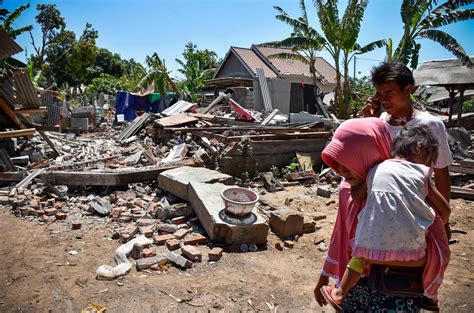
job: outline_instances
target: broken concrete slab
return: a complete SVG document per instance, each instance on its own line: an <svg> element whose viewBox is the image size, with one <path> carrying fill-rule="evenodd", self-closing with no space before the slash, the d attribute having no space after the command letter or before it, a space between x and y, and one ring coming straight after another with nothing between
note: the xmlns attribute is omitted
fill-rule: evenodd
<svg viewBox="0 0 474 313"><path fill-rule="evenodd" d="M223 189L228 187L220 183L213 183L213 184L197 182L190 182L188 187L189 195L189 200L196 214L211 240L217 242L221 242L229 244L236 244L247 243L262 244L267 242L267 237L269 228L264 219L253 211L251 217L254 219L253 223L249 222L245 222L239 225L233 225L222 220L219 213L225 209L225 204L220 194Z"/></svg>
<svg viewBox="0 0 474 313"><path fill-rule="evenodd" d="M199 167L191 167L184 166L162 172L158 177L158 184L160 188L184 200L189 201L187 187L190 182L203 183L210 183L217 182L229 185L233 184L233 177L229 175L205 168Z"/></svg>

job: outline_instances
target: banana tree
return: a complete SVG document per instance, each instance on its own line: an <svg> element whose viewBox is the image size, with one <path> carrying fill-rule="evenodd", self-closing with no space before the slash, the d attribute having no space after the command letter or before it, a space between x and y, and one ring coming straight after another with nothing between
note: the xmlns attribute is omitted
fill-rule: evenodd
<svg viewBox="0 0 474 313"><path fill-rule="evenodd" d="M314 92L317 97L319 95L318 84L322 78L317 71L315 65L318 52L323 49L323 42L324 38L313 28L309 24L307 13L304 0L300 0L301 17L296 19L289 16L287 12L278 6L274 6L274 9L278 11L277 19L289 25L293 28L292 34L287 38L281 41L277 41L265 43L267 45L274 47L283 47L292 49L292 53L279 53L268 56L270 58L277 58L291 60L297 60L309 65L309 69L312 77Z"/></svg>
<svg viewBox="0 0 474 313"><path fill-rule="evenodd" d="M147 85L154 84L157 88L158 92L163 94L170 89L174 91L178 98L179 94L175 83L170 75L170 71L168 71L166 67L165 60L160 59L156 52L152 54L154 55L146 57L145 61L148 67L147 74L141 79L140 85L147 84Z"/></svg>
<svg viewBox="0 0 474 313"><path fill-rule="evenodd" d="M342 59L344 77L343 88L343 100L339 108L339 116L343 118L348 118L350 109L351 89L349 75L349 65L354 56L366 53L376 49L387 45L386 40L378 40L370 43L362 47L356 42L360 32L361 25L368 2L368 0L349 0L343 17L340 24L338 44L342 51L343 61Z"/></svg>
<svg viewBox="0 0 474 313"><path fill-rule="evenodd" d="M474 0L450 0L437 6L437 0L403 0L400 11L402 20L404 25L404 33L391 59L396 60L408 65L413 69L417 68L419 53L422 45L415 40L422 39L429 39L438 43L446 49L454 54L465 65L472 66L471 60L463 47L459 44L457 40L446 32L438 29L443 26L467 20L473 19L474 15L474 9L470 8L466 9L461 8L473 4Z"/></svg>

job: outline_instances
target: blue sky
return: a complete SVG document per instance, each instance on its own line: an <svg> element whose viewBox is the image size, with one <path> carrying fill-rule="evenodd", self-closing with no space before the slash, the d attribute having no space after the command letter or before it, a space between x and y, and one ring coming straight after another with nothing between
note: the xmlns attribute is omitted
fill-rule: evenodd
<svg viewBox="0 0 474 313"><path fill-rule="evenodd" d="M97 45L108 49L124 58L132 58L143 63L145 56L157 52L160 57L165 59L168 69L176 73L177 65L174 58L180 58L186 43L191 41L201 49L209 49L215 51L219 57L224 57L230 46L250 47L251 44L283 39L289 36L291 28L285 24L275 19L276 12L272 6L278 5L287 11L292 17L300 16L299 0L131 0L85 0L41 1L32 0L30 9L17 20L18 28L27 24L34 24L34 37L40 39L40 27L35 23L36 7L37 3L55 3L65 19L68 29L75 31L78 37L88 21L99 33ZM363 45L375 40L391 37L397 44L403 31L400 13L400 0L371 0L366 11L358 42ZM457 38L469 55L474 55L474 42L471 37L474 30L474 21L467 21L441 28ZM451 53L430 40L421 40L422 47L419 62L436 59L454 58ZM369 75L371 67L384 60L385 52L382 48L359 57L357 61L357 76ZM33 51L29 34L24 34L16 40L30 55ZM320 29L311 0L306 1L309 18L314 28ZM25 2L21 0L3 0L3 6L10 10ZM322 51L321 56L333 63L329 55ZM341 0L341 15L347 1ZM23 52L18 58L26 59Z"/></svg>

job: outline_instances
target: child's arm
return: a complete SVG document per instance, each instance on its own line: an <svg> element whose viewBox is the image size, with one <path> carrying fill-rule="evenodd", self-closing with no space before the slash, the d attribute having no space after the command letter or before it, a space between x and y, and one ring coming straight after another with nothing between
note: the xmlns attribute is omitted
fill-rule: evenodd
<svg viewBox="0 0 474 313"><path fill-rule="evenodd" d="M364 180L364 182L356 186L351 187L351 196L353 200L360 201L366 198L367 196L367 184Z"/></svg>
<svg viewBox="0 0 474 313"><path fill-rule="evenodd" d="M448 220L451 212L450 207L448 202L438 190L431 180L429 180L427 200L436 211L441 217L442 219L445 224Z"/></svg>

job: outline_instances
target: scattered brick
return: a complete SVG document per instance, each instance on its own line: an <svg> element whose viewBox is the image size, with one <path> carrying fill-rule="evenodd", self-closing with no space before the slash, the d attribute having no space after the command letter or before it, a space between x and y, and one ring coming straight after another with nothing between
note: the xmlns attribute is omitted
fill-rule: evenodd
<svg viewBox="0 0 474 313"><path fill-rule="evenodd" d="M194 262L200 262L202 259L202 255L201 251L197 248L193 246L189 245L181 245L181 250L183 255L190 260Z"/></svg>
<svg viewBox="0 0 474 313"><path fill-rule="evenodd" d="M215 247L211 249L208 254L208 258L210 262L216 262L220 260L222 256L223 250L224 249L217 247Z"/></svg>
<svg viewBox="0 0 474 313"><path fill-rule="evenodd" d="M144 235L145 235L145 237L149 238L153 237L153 227L151 226L142 226L144 227L140 227L140 233Z"/></svg>
<svg viewBox="0 0 474 313"><path fill-rule="evenodd" d="M178 266L184 268L191 268L193 263L189 260L185 258L170 251L168 251L164 253L164 255L169 261Z"/></svg>
<svg viewBox="0 0 474 313"><path fill-rule="evenodd" d="M75 230L81 229L81 223L79 222L73 222L72 225L72 229Z"/></svg>
<svg viewBox="0 0 474 313"><path fill-rule="evenodd" d="M151 257L156 256L156 252L154 250L150 249L144 249L143 252L143 256L144 258L148 258Z"/></svg>
<svg viewBox="0 0 474 313"><path fill-rule="evenodd" d="M131 240L132 236L130 234L126 233L122 233L121 235L120 233L120 240L122 243L126 243Z"/></svg>
<svg viewBox="0 0 474 313"><path fill-rule="evenodd" d="M56 214L57 213L57 209L53 208L48 208L44 210L44 211L47 216L51 216Z"/></svg>
<svg viewBox="0 0 474 313"><path fill-rule="evenodd" d="M169 240L175 239L175 236L172 234L167 234L163 235L160 235L154 236L154 244L157 245L163 245Z"/></svg>
<svg viewBox="0 0 474 313"><path fill-rule="evenodd" d="M180 241L176 239L171 239L166 242L166 245L169 250L172 251L176 250L180 248Z"/></svg>
<svg viewBox="0 0 474 313"><path fill-rule="evenodd" d="M187 221L187 217L185 216L178 216L180 217L176 217L172 219L171 218L171 222L176 225L183 224L185 224Z"/></svg>
<svg viewBox="0 0 474 313"><path fill-rule="evenodd" d="M55 214L56 219L59 220L65 220L67 218L67 214L60 212L59 212Z"/></svg>
<svg viewBox="0 0 474 313"><path fill-rule="evenodd" d="M184 244L189 245L194 245L205 244L207 243L207 239L205 236L195 233L197 234L193 234L185 238L184 243Z"/></svg>
<svg viewBox="0 0 474 313"><path fill-rule="evenodd" d="M178 230L173 234L177 239L181 239L185 237L191 230L191 229L182 228Z"/></svg>
<svg viewBox="0 0 474 313"><path fill-rule="evenodd" d="M284 246L288 248L293 248L294 246L294 241L289 240L285 240L287 241L284 241Z"/></svg>

